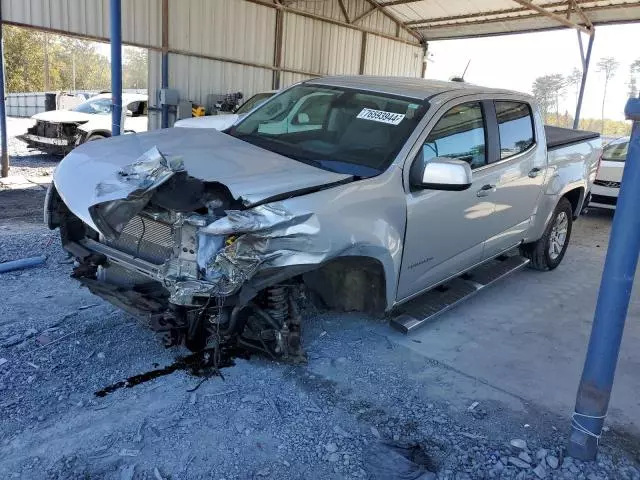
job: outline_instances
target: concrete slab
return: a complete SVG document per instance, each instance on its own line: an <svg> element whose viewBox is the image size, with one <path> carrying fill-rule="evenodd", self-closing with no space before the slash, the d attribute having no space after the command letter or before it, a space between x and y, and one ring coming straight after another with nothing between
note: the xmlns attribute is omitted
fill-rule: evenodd
<svg viewBox="0 0 640 480"><path fill-rule="evenodd" d="M394 332L389 333L390 339L422 355L532 403L569 417L573 410L578 383L582 369L603 267L612 216L610 212L593 210L589 215L580 219L575 225L571 245L561 266L553 272L521 271L479 294L457 308L441 316L409 336ZM640 342L640 298L636 290L632 298L610 408L609 421L630 431L640 432L640 396L640 350L636 347Z"/></svg>
<svg viewBox="0 0 640 480"><path fill-rule="evenodd" d="M34 189L38 190L47 188L48 184L52 181L52 175L40 176L26 177L22 175L11 175L11 176L0 178L0 190L13 190Z"/></svg>
<svg viewBox="0 0 640 480"><path fill-rule="evenodd" d="M14 185L27 184L30 182L24 176L20 175L10 175L10 176L2 178L0 178L0 186L7 186Z"/></svg>

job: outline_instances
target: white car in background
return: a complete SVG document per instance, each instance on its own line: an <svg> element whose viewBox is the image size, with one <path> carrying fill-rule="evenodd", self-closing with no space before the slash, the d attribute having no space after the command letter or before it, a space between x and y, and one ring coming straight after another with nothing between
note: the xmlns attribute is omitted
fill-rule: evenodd
<svg viewBox="0 0 640 480"><path fill-rule="evenodd" d="M233 113L228 113L188 118L179 120L174 123L174 127L183 128L207 128L221 131L230 127L243 117L254 108L258 106L277 93L277 89L256 94L251 97L245 102Z"/></svg>
<svg viewBox="0 0 640 480"><path fill-rule="evenodd" d="M615 140L606 145L603 150L600 167L595 181L591 191L591 198L588 206L611 209L615 209L622 179L622 176L630 140L630 137L626 136Z"/></svg>
<svg viewBox="0 0 640 480"><path fill-rule="evenodd" d="M276 135L286 133L296 133L321 129L328 106L326 101L327 93L313 93L296 100L293 106L282 102L277 98L271 99L278 91L271 91L254 95L234 113L190 118L177 121L173 127L186 128L207 128L222 131L236 124L255 108L269 100L269 105L265 107L267 113L273 119L260 125L259 132Z"/></svg>
<svg viewBox="0 0 640 480"><path fill-rule="evenodd" d="M76 146L82 143L106 138L111 136L112 124L111 108L112 102L111 93L105 93L93 97L69 110L55 110L39 113L31 117L36 122L26 133L17 137L24 142L31 148L56 155L64 155L68 153ZM121 133L134 133L147 131L148 127L147 109L148 99L147 95L141 94L122 94L122 101L123 106L121 125L125 125Z"/></svg>

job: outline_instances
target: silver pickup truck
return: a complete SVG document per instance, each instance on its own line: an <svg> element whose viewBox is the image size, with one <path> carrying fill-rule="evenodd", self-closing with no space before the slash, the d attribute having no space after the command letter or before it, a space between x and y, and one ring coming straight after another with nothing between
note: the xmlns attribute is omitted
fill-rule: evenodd
<svg viewBox="0 0 640 480"><path fill-rule="evenodd" d="M147 322L170 344L185 343L192 349L231 344L291 357L300 355L300 299L310 299L330 308L387 314L397 328L406 332L508 273L526 265L541 270L556 269L565 254L573 226L597 173L600 143L598 134L545 127L533 99L526 95L464 84L401 78L335 77L310 80L278 93L224 133L205 129L170 129L118 137L79 146L61 161L47 196L44 215L50 228L60 228L63 247L77 259L72 275L94 293ZM288 114L305 97L305 111Z"/></svg>

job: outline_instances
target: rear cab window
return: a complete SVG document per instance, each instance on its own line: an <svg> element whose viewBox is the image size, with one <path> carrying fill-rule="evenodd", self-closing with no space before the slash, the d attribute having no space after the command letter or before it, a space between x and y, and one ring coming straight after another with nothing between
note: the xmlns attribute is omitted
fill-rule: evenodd
<svg viewBox="0 0 640 480"><path fill-rule="evenodd" d="M535 144L534 125L531 108L527 103L514 101L494 101L498 126L500 145L500 160L504 160L527 150Z"/></svg>

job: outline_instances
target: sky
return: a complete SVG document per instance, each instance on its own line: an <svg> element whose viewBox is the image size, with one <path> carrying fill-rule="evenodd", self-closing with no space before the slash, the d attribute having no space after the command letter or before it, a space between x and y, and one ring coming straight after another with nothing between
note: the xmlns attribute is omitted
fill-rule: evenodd
<svg viewBox="0 0 640 480"><path fill-rule="evenodd" d="M459 40L434 41L429 43L429 60L426 74L427 78L447 80L454 76L460 76L469 60L471 61L465 77L467 82L490 87L505 88L530 93L535 77L557 73L568 75L574 67L580 68L581 62L576 31L567 29L544 32ZM620 63L616 76L609 83L604 117L619 120L624 120L624 106L627 100L629 65L640 56L640 24L625 24L623 25L597 26L581 118L600 118L604 83L603 74L596 71L596 63L601 57L614 56ZM561 113L567 109L572 115L575 109L575 92L568 91L561 105ZM583 34L586 50L587 39Z"/></svg>

